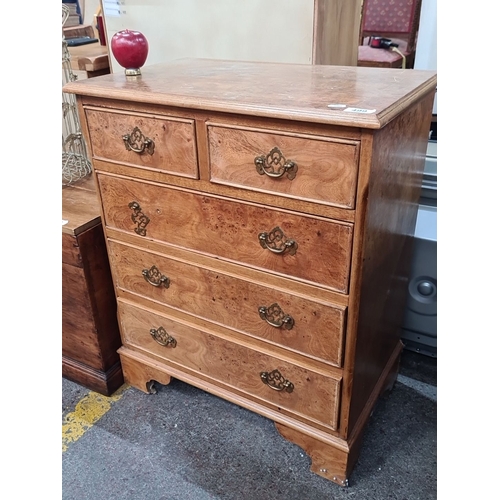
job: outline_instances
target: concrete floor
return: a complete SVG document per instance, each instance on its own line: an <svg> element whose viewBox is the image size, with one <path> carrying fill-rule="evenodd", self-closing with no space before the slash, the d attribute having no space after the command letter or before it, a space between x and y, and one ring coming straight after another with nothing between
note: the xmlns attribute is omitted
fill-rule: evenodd
<svg viewBox="0 0 500 500"><path fill-rule="evenodd" d="M349 480L349 488L343 488L310 472L310 459L300 448L281 437L270 420L176 380L167 386L157 385L157 394L149 395L125 385L110 398L98 395L73 382L62 379L63 406L62 500L71 500L316 500L348 499L357 500L429 500L437 498L437 359L404 350L398 379L391 394L378 402L366 430L363 447L357 464ZM94 408L90 402L86 412L84 407L90 400L94 401Z"/></svg>

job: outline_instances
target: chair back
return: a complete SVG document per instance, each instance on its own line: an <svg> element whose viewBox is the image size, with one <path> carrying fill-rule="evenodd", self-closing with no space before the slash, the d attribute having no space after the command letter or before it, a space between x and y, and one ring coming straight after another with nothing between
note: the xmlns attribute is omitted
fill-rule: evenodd
<svg viewBox="0 0 500 500"><path fill-rule="evenodd" d="M416 41L419 25L421 5L422 0L364 0L362 12L361 37L376 36L403 38L407 40L407 50L414 51L416 47Z"/></svg>

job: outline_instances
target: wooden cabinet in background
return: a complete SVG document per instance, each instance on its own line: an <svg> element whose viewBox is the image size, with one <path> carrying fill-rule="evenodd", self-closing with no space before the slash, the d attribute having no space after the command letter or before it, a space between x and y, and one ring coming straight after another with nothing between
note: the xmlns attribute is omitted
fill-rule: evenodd
<svg viewBox="0 0 500 500"><path fill-rule="evenodd" d="M402 345L400 337L411 259L411 250L436 84L435 72L332 66L296 65L187 59L143 68L142 76L129 78L120 73L68 84L64 90L77 94L82 128L91 150L118 307L122 346L119 351L126 382L148 393L154 381L167 385L172 376L272 419L283 436L303 448L311 456L313 472L344 486L359 454L363 433L378 396L395 382Z"/></svg>
<svg viewBox="0 0 500 500"><path fill-rule="evenodd" d="M124 383L121 365L117 351L121 344L116 314L116 303L104 238L98 201L93 178L89 177L80 181L72 186L63 186L62 191L62 371L63 376L101 394L110 395Z"/></svg>

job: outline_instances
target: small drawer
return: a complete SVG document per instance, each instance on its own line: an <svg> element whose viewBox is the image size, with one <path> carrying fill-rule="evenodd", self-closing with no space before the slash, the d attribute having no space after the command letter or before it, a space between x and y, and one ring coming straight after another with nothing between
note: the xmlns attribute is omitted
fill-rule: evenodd
<svg viewBox="0 0 500 500"><path fill-rule="evenodd" d="M316 284L344 293L348 291L353 226L352 224L255 205L167 186L98 174L106 226L120 230L142 238L151 239L248 266L259 270Z"/></svg>
<svg viewBox="0 0 500 500"><path fill-rule="evenodd" d="M184 263L166 256L141 250L109 240L108 245L109 256L117 287L130 291L187 313L239 331L245 334L319 360L325 361L335 366L340 366L342 359L346 310L344 306L323 304L215 271Z"/></svg>
<svg viewBox="0 0 500 500"><path fill-rule="evenodd" d="M188 372L210 378L263 402L279 408L281 412L299 416L305 419L323 424L334 430L337 428L341 380L293 364L283 360L177 322L154 312L119 301L118 312L123 344L164 359L166 364Z"/></svg>
<svg viewBox="0 0 500 500"><path fill-rule="evenodd" d="M354 208L358 173L359 141L311 136L260 131L209 124L208 130L210 161L210 178L212 182L303 200L311 201L350 209Z"/></svg>
<svg viewBox="0 0 500 500"><path fill-rule="evenodd" d="M114 110L87 108L85 110L92 147L92 154L94 158L135 166L140 168L157 170L166 173L191 178L199 178L198 169L195 134L194 120L157 115L152 115Z"/></svg>

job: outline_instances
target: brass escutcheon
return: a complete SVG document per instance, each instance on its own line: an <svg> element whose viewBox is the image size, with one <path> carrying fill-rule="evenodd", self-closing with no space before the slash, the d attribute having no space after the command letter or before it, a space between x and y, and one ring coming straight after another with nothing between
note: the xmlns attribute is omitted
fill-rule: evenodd
<svg viewBox="0 0 500 500"><path fill-rule="evenodd" d="M294 384L288 380L283 377L279 371L276 369L271 372L261 372L260 377L264 384L268 385L272 389L278 391L285 391L291 393L294 388Z"/></svg>
<svg viewBox="0 0 500 500"><path fill-rule="evenodd" d="M172 336L171 337L161 325L158 329L151 328L150 333L156 342L163 346L168 347L175 348L178 342Z"/></svg>
<svg viewBox="0 0 500 500"><path fill-rule="evenodd" d="M261 175L265 174L272 178L279 178L286 174L289 180L293 180L297 174L298 166L294 161L286 160L281 151L278 147L274 147L267 155L260 155L254 158L254 162L258 173Z"/></svg>
<svg viewBox="0 0 500 500"><path fill-rule="evenodd" d="M277 328L283 327L287 330L291 330L294 325L294 319L289 315L284 313L280 306L276 303L275 303L268 307L260 306L258 310L260 317L264 320L270 325Z"/></svg>
<svg viewBox="0 0 500 500"><path fill-rule="evenodd" d="M147 282L156 287L162 287L169 288L170 283L170 279L166 276L161 274L158 268L154 265L149 269L143 269L142 274Z"/></svg>
<svg viewBox="0 0 500 500"><path fill-rule="evenodd" d="M288 250L289 255L293 255L297 252L298 244L292 239L288 239L285 235L280 227L276 227L269 232L270 233L264 232L260 233L258 236L260 244L262 247L267 249L274 253L278 254L282 254Z"/></svg>
<svg viewBox="0 0 500 500"><path fill-rule="evenodd" d="M150 220L142 211L140 206L137 202L133 201L128 204L129 208L133 210L133 213L131 217L132 221L138 226L134 230L138 235L142 236L146 236L146 227Z"/></svg>
<svg viewBox="0 0 500 500"><path fill-rule="evenodd" d="M126 134L122 136L125 146L127 150L135 152L139 154L146 152L150 155L154 154L155 145L153 140L144 136L140 129L137 127L135 127L131 134Z"/></svg>

